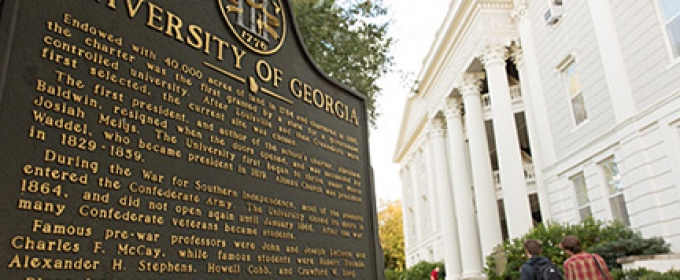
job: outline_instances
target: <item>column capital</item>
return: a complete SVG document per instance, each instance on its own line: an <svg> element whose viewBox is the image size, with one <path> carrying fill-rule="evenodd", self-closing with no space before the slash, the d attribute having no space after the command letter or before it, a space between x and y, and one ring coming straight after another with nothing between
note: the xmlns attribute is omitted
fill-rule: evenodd
<svg viewBox="0 0 680 280"><path fill-rule="evenodd" d="M477 73L468 73L464 74L461 78L461 85L459 86L459 90L461 94L464 98L470 95L479 95L481 88L481 80L485 78L485 75L482 71Z"/></svg>
<svg viewBox="0 0 680 280"><path fill-rule="evenodd" d="M517 43L513 43L510 47L510 55L513 61L518 68L521 68L524 64L524 55L522 47Z"/></svg>
<svg viewBox="0 0 680 280"><path fill-rule="evenodd" d="M527 0L515 0L514 3L514 8L512 14L513 19L514 19L518 22L519 22L527 18L528 10L528 5Z"/></svg>
<svg viewBox="0 0 680 280"><path fill-rule="evenodd" d="M495 42L491 42L486 45L482 51L482 53L479 57L480 61L487 67L494 64L500 64L504 65L506 59L508 55L507 47L505 45Z"/></svg>
<svg viewBox="0 0 680 280"><path fill-rule="evenodd" d="M404 163L404 168L409 169L413 166L410 165L414 162L414 157L413 153L409 153L404 157L402 162Z"/></svg>
<svg viewBox="0 0 680 280"><path fill-rule="evenodd" d="M462 104L461 100L457 98L448 98L446 104L444 111L447 121L448 121L455 118L460 119L462 116L462 110L463 112Z"/></svg>
<svg viewBox="0 0 680 280"><path fill-rule="evenodd" d="M398 172L400 175L404 175L404 174L408 173L408 167L405 165L401 165L398 170Z"/></svg>
<svg viewBox="0 0 680 280"><path fill-rule="evenodd" d="M433 137L442 137L446 136L446 124L442 118L436 117L431 120L431 123L430 128Z"/></svg>
<svg viewBox="0 0 680 280"><path fill-rule="evenodd" d="M469 72L471 73L466 73L462 75L462 78L463 84L476 84L480 85L482 80L486 78L486 73L484 72Z"/></svg>

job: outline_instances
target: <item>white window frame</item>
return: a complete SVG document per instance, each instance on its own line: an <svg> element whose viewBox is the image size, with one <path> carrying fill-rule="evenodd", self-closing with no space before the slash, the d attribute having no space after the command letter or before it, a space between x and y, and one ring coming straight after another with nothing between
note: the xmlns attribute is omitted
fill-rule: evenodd
<svg viewBox="0 0 680 280"><path fill-rule="evenodd" d="M569 178L573 188L574 192L574 200L576 203L578 213L581 220L582 221L589 217L593 217L592 213L591 202L588 193L588 188L586 180L585 173L582 171L575 174ZM582 185L583 186L579 185L579 180L582 181Z"/></svg>
<svg viewBox="0 0 680 280"><path fill-rule="evenodd" d="M620 182L620 174L617 163L614 157L609 157L598 164L601 170L607 197L609 202L612 218L619 221L625 225L630 227L630 217L628 212L624 194L623 191L623 187ZM611 168L607 166L611 164ZM617 173L615 175L611 172Z"/></svg>
<svg viewBox="0 0 680 280"><path fill-rule="evenodd" d="M663 32L666 36L666 43L668 47L670 54L671 58L675 59L676 61L680 61L680 8L675 15L666 15L667 12L663 4L666 1L678 1L676 0L656 0L656 2L658 9L661 22L663 26ZM677 39L676 37L675 39L673 33L669 31L669 24L676 24L678 29Z"/></svg>
<svg viewBox="0 0 680 280"><path fill-rule="evenodd" d="M587 107L585 101L582 83L582 79L580 78L578 65L575 54L573 53L568 55L558 64L556 68L560 73L569 102L569 106L573 123L577 127L581 126L589 120L588 116ZM582 119L578 116L574 103L576 98L581 98L583 115ZM575 74L574 77L576 80L578 86L577 91L573 91L572 84L573 80L571 80L568 71L574 67Z"/></svg>

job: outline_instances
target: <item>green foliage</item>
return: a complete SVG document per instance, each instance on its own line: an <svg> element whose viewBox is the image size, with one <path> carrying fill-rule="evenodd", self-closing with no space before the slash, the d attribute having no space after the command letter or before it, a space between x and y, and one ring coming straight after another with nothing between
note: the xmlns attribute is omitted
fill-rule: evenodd
<svg viewBox="0 0 680 280"><path fill-rule="evenodd" d="M376 83L379 78L391 71L392 57L387 54L393 40L387 35L389 24L387 10L380 0L369 1L365 0L293 0L291 2L302 38L313 60L331 77L363 94L367 97L369 120L374 127L377 116L375 102L380 90Z"/></svg>
<svg viewBox="0 0 680 280"><path fill-rule="evenodd" d="M519 279L519 269L527 258L524 252L523 242L528 239L533 239L541 241L543 249L542 255L547 257L560 268L564 262L568 257L560 247L559 249L559 244L564 236L569 235L575 235L580 237L583 249L589 252L589 248L595 245L616 241L622 239L629 239L635 237L639 237L639 235L618 222L606 224L606 223L589 218L578 224L571 225L567 224L549 223L540 224L522 237L507 241L501 244L501 248L507 255L507 264L503 271L497 271L496 260L493 255L486 256L487 266L483 269L490 279Z"/></svg>
<svg viewBox="0 0 680 280"><path fill-rule="evenodd" d="M402 275L406 272L403 270L397 270L389 269L385 269L385 279L388 280L398 280L405 279Z"/></svg>
<svg viewBox="0 0 680 280"><path fill-rule="evenodd" d="M405 279L429 279L431 273L433 269L438 266L442 269L445 269L443 262L439 262L433 263L431 262L422 261L408 269L403 272L401 279L407 280Z"/></svg>
<svg viewBox="0 0 680 280"><path fill-rule="evenodd" d="M626 279L624 271L622 269L614 268L616 269L611 269L610 272L614 280L615 279Z"/></svg>
<svg viewBox="0 0 680 280"><path fill-rule="evenodd" d="M642 269L631 270L624 273L613 275L615 279L625 279L648 280L675 280L680 279L680 271L676 270L671 270L667 272L663 273L658 272L641 268Z"/></svg>
<svg viewBox="0 0 680 280"><path fill-rule="evenodd" d="M616 240L610 242L599 244L590 248L589 252L597 253L603 257L607 263L608 267L613 268L621 268L621 265L616 262L616 259L628 256L665 254L670 252L670 244L668 244L661 238L656 238L644 239L639 236L633 236L633 238Z"/></svg>

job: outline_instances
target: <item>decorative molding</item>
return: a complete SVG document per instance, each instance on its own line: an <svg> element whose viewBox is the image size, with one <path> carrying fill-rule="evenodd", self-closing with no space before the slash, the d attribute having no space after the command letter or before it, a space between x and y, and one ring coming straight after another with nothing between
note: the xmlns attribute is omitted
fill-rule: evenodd
<svg viewBox="0 0 680 280"><path fill-rule="evenodd" d="M442 137L446 136L446 124L442 118L433 118L431 123L431 127L432 136L435 137Z"/></svg>
<svg viewBox="0 0 680 280"><path fill-rule="evenodd" d="M410 153L402 159L402 161L404 164L404 168L408 169L409 171L412 167L412 165L415 161L415 157L413 153Z"/></svg>
<svg viewBox="0 0 680 280"><path fill-rule="evenodd" d="M481 80L485 79L486 77L486 73L484 72L468 72L470 73L466 73L463 75L464 83L476 83L480 85L481 85Z"/></svg>
<svg viewBox="0 0 680 280"><path fill-rule="evenodd" d="M576 52L571 52L558 62L555 68L558 72L564 72L569 66L575 62L576 62L576 58L577 56Z"/></svg>
<svg viewBox="0 0 680 280"><path fill-rule="evenodd" d="M522 47L517 43L513 43L510 47L510 56L513 61L518 68L521 68L524 64L524 55Z"/></svg>
<svg viewBox="0 0 680 280"><path fill-rule="evenodd" d="M494 64L505 64L505 60L507 59L508 55L507 48L505 44L500 44L497 42L490 42L483 48L482 53L479 57L480 61L487 67Z"/></svg>
<svg viewBox="0 0 680 280"><path fill-rule="evenodd" d="M563 72L571 65L575 62L576 62L576 56L577 56L576 52L572 52L568 54L561 60L555 65L555 69L559 72Z"/></svg>
<svg viewBox="0 0 680 280"><path fill-rule="evenodd" d="M513 8L513 3L510 1L489 0L479 0L478 4L480 8L495 9L500 9L509 10Z"/></svg>
<svg viewBox="0 0 680 280"><path fill-rule="evenodd" d="M511 16L516 22L520 22L528 18L528 5L527 0L515 0L514 3L514 8L512 13Z"/></svg>
<svg viewBox="0 0 680 280"><path fill-rule="evenodd" d="M457 98L448 98L446 104L444 111L444 115L446 116L447 120L447 121L452 119L454 118L458 118L458 119L462 118L463 107L461 100Z"/></svg>
<svg viewBox="0 0 680 280"><path fill-rule="evenodd" d="M462 82L460 86L459 85L459 90L461 94L464 98L468 95L480 95L481 85L481 80L485 78L485 73L480 72L478 73L467 73L462 76Z"/></svg>
<svg viewBox="0 0 680 280"><path fill-rule="evenodd" d="M498 14L496 15L486 15L484 18L484 29L489 30L512 30L514 25L514 21L511 14Z"/></svg>

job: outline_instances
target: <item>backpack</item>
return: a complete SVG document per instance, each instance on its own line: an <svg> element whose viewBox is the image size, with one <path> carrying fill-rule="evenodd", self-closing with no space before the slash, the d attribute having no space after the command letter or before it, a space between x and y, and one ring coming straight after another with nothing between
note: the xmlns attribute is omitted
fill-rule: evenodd
<svg viewBox="0 0 680 280"><path fill-rule="evenodd" d="M565 278L564 277L559 269L551 262L540 266L536 265L534 265L534 271L535 279L540 280L562 280Z"/></svg>

